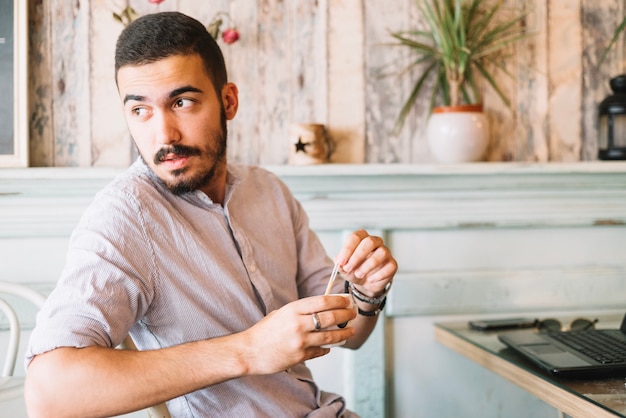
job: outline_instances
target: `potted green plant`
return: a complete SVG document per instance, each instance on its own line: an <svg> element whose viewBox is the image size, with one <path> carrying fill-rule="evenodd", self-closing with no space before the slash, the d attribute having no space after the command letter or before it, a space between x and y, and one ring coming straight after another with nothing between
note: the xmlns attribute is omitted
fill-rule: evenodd
<svg viewBox="0 0 626 418"><path fill-rule="evenodd" d="M425 95L426 85L432 85L429 99L431 112L427 133L431 147L437 158L447 162L476 161L482 159L488 144L488 123L482 112L482 92L479 78L485 80L505 103L509 105L509 99L497 83L494 71L505 71L502 61L506 47L530 36L523 23L530 10L517 11L502 17L502 0L417 0L417 4L427 28L390 33L398 45L410 48L414 57L406 71L411 70L415 67L423 68L399 114L396 125L397 131L402 127L406 118L416 101ZM441 156L437 151L443 145L454 154L466 149L470 155ZM443 138L445 132L452 133L453 138ZM478 130L474 134L467 132L472 126ZM455 129L454 123L461 123L461 128ZM468 138L468 145L458 142ZM425 81L434 79L432 84Z"/></svg>

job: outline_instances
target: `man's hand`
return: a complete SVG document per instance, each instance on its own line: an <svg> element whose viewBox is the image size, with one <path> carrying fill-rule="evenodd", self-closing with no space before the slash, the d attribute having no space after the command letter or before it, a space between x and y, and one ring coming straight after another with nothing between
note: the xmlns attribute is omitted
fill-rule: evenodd
<svg viewBox="0 0 626 418"><path fill-rule="evenodd" d="M304 361L330 353L330 348L321 348L322 345L332 344L348 339L354 335L355 330L351 327L327 331L323 329L335 325L345 323L355 318L355 311L349 308L349 300L344 297L328 295L304 298L290 303L277 310L272 312L248 330L244 331L241 335L246 335L246 345L252 348L252 355L248 363L248 374L269 374L285 370Z"/></svg>
<svg viewBox="0 0 626 418"><path fill-rule="evenodd" d="M369 235L365 230L361 229L351 234L338 254L335 258L335 262L339 264L347 280L358 286L359 291L369 297L377 297L383 293L387 284L391 282L397 270L397 263L391 254L390 250L385 246L381 237Z"/></svg>

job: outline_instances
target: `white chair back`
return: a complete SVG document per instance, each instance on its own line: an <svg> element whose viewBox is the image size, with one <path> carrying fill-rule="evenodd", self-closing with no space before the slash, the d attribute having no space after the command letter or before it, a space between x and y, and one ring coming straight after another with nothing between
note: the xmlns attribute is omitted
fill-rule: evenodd
<svg viewBox="0 0 626 418"><path fill-rule="evenodd" d="M21 329L19 319L13 307L4 299L0 298L0 310L8 320L9 328L9 340L7 346L7 350L1 376L6 377L13 375L17 358L21 333ZM5 294L19 297L33 304L39 309L42 307L45 300L44 296L30 287L20 284L2 281L0 281L0 294Z"/></svg>
<svg viewBox="0 0 626 418"><path fill-rule="evenodd" d="M0 298L0 310L6 317L9 323L9 339L6 357L2 372L2 377L13 376L18 353L20 339L21 329L18 316L12 306L4 299ZM42 294L27 286L20 284L3 281L0 281L0 294L5 294L19 297L35 305L40 310L46 299ZM147 409L148 416L151 418L171 418L165 402ZM120 348L131 349L137 349L130 336L127 336Z"/></svg>

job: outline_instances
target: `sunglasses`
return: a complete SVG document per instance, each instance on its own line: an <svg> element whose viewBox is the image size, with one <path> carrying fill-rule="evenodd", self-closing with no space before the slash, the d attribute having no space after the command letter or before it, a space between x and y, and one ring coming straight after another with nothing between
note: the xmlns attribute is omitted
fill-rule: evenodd
<svg viewBox="0 0 626 418"><path fill-rule="evenodd" d="M573 320L570 324L568 329L563 329L563 325L559 320L551 318L542 320L538 320L536 324L536 328L540 331L552 332L557 331L578 331L590 329L594 329L598 319L591 320L584 318L580 318Z"/></svg>

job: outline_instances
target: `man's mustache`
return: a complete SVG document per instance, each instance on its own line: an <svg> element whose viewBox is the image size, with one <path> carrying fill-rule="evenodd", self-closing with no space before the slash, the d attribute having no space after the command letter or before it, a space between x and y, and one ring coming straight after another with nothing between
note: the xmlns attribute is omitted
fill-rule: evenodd
<svg viewBox="0 0 626 418"><path fill-rule="evenodd" d="M201 151L195 148L190 147L182 145L172 145L160 149L154 156L154 164L157 165L163 162L168 154L172 154L178 157L197 156L201 154Z"/></svg>

